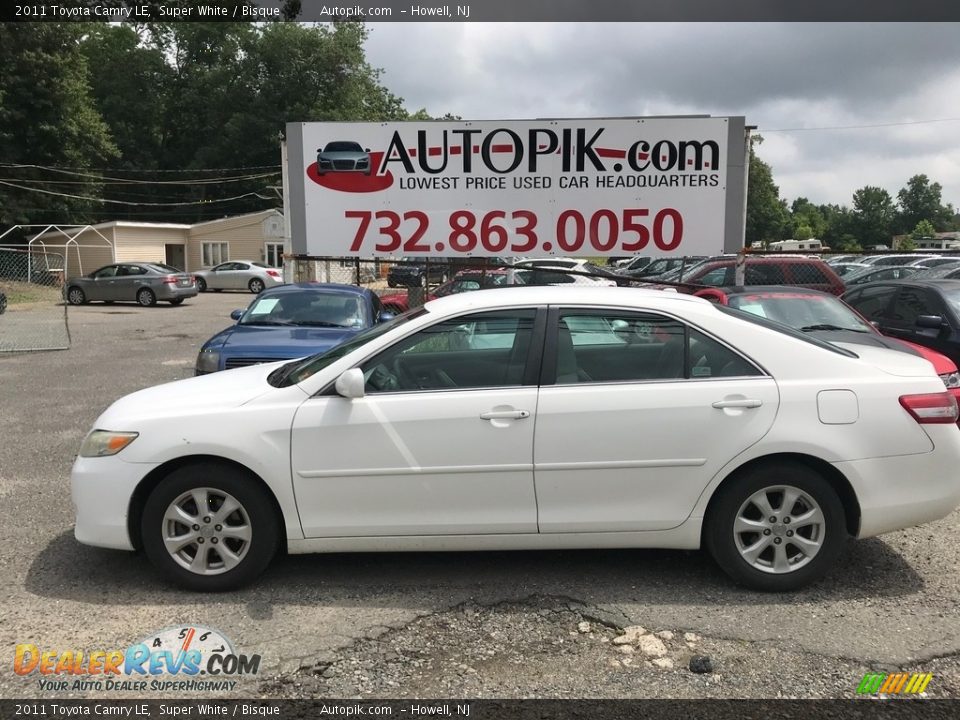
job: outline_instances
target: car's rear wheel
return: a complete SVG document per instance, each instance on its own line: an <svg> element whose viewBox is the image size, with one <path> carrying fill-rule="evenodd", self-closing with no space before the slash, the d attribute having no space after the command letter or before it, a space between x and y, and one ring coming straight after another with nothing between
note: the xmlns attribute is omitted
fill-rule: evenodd
<svg viewBox="0 0 960 720"><path fill-rule="evenodd" d="M721 568L736 581L755 590L777 592L795 590L820 578L834 565L847 539L843 507L836 492L828 481L814 470L797 463L772 462L753 466L727 482L709 509L704 532L707 548Z"/></svg>
<svg viewBox="0 0 960 720"><path fill-rule="evenodd" d="M265 286L263 281L257 278L254 278L249 281L248 286L249 290L254 294L260 294L264 290Z"/></svg>
<svg viewBox="0 0 960 720"><path fill-rule="evenodd" d="M200 277L196 277L196 284L198 291L202 293L207 291L207 284L205 280Z"/></svg>
<svg viewBox="0 0 960 720"><path fill-rule="evenodd" d="M148 288L141 288L136 295L136 300L141 306L148 307L156 304L156 297L152 290Z"/></svg>
<svg viewBox="0 0 960 720"><path fill-rule="evenodd" d="M184 302L184 298L175 298L170 300L169 299L170 304L176 306L181 304Z"/></svg>
<svg viewBox="0 0 960 720"><path fill-rule="evenodd" d="M238 588L252 581L264 571L276 553L279 545L280 526L272 498L258 481L242 470L214 463L205 463L183 467L174 471L154 489L146 501L141 522L141 534L144 550L152 562L166 575L181 586L197 591L223 591Z"/></svg>
<svg viewBox="0 0 960 720"><path fill-rule="evenodd" d="M84 291L78 287L70 287L67 292L67 299L70 304L75 305L81 305L87 302Z"/></svg>

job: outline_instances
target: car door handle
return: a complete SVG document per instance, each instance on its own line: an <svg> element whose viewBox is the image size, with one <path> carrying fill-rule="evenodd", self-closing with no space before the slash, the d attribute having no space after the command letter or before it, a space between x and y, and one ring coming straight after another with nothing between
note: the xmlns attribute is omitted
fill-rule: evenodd
<svg viewBox="0 0 960 720"><path fill-rule="evenodd" d="M758 399L744 398L739 399L732 399L713 402L712 407L717 409L732 408L754 408L762 406L762 400Z"/></svg>
<svg viewBox="0 0 960 720"><path fill-rule="evenodd" d="M480 414L480 418L485 420L506 419L524 419L530 417L530 412L525 410L506 410L502 411L489 411Z"/></svg>

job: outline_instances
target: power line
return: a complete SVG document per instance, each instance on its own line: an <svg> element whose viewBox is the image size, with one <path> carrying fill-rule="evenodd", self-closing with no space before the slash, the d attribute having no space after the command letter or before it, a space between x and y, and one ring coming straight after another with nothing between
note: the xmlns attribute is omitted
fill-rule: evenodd
<svg viewBox="0 0 960 720"><path fill-rule="evenodd" d="M6 165L0 164L0 167L6 167L12 169L37 169L74 176L92 178L98 181L109 181L102 184L175 185L205 185L248 181L267 178L276 176L280 172L274 172L219 178L208 178L177 180L145 180L129 178L122 178L34 165ZM80 181L64 181L44 180L29 178L4 178L4 180L13 180L21 182L36 182L64 184L87 184Z"/></svg>
<svg viewBox="0 0 960 720"><path fill-rule="evenodd" d="M833 130L867 129L928 124L960 121L960 117L948 118L922 120L860 125L838 126L808 127L792 128L770 129L760 129L757 131L761 134L780 132L832 131Z"/></svg>
<svg viewBox="0 0 960 720"><path fill-rule="evenodd" d="M0 185L8 186L22 190L60 197L104 203L132 206L155 207L193 206L234 201L252 197L264 200L276 201L275 199L263 196L253 192L226 198L216 198L207 200L183 202L170 202L166 203L125 201L62 193L37 188L33 188L4 181L0 181Z"/></svg>
<svg viewBox="0 0 960 720"><path fill-rule="evenodd" d="M73 171L92 171L142 173L166 173L219 172L249 171L258 170L273 170L278 171L282 168L280 164L257 166L251 166L220 168L163 169L129 169L107 168L65 167L57 168L49 166L30 164L0 163L0 167L7 167L14 168L23 167L52 170Z"/></svg>

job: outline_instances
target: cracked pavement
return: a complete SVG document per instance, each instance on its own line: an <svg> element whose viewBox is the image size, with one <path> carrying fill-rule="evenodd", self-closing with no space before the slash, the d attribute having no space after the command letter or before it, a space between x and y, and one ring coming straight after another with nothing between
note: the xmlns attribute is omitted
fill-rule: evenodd
<svg viewBox="0 0 960 720"><path fill-rule="evenodd" d="M75 452L93 420L114 399L139 388L191 375L196 353L203 341L229 323L228 312L249 303L250 294L205 294L180 306L92 305L69 309L73 348L67 351L0 355L0 414L5 432L0 440L0 567L8 589L0 603L0 698L82 697L84 692L40 693L35 675L21 678L11 671L17 643L35 643L43 649L118 649L157 630L179 624L201 624L221 630L240 652L262 654L261 675L243 680L232 694L241 697L399 697L850 697L867 671L934 672L929 695L960 698L960 512L932 524L848 545L840 565L821 583L791 595L759 595L734 586L702 552L623 550L479 553L353 554L296 556L279 559L256 584L240 592L203 596L166 586L143 556L81 546L73 539L68 477ZM648 667L644 659L626 666L611 644L615 633L634 624L655 631L698 634L697 651L712 657L715 672L701 677L685 668L691 648L668 641L673 668ZM581 621L598 625L592 634L577 631ZM473 647L494 654L474 657Z"/></svg>

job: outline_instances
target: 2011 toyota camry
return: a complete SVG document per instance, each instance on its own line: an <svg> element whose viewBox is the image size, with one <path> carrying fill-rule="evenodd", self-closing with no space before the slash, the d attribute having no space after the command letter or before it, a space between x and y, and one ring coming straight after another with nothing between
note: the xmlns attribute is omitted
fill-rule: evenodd
<svg viewBox="0 0 960 720"><path fill-rule="evenodd" d="M650 547L690 549L705 546L728 575L752 588L777 592L797 588L820 577L833 565L849 536L863 538L941 518L960 503L958 406L926 360L883 348L843 349L779 324L689 296L629 288L538 287L485 290L438 299L311 358L238 369L143 390L118 400L100 416L83 443L71 475L78 541L96 546L143 551L168 577L193 590L225 590L254 580L281 549L293 553L360 551Z"/></svg>

